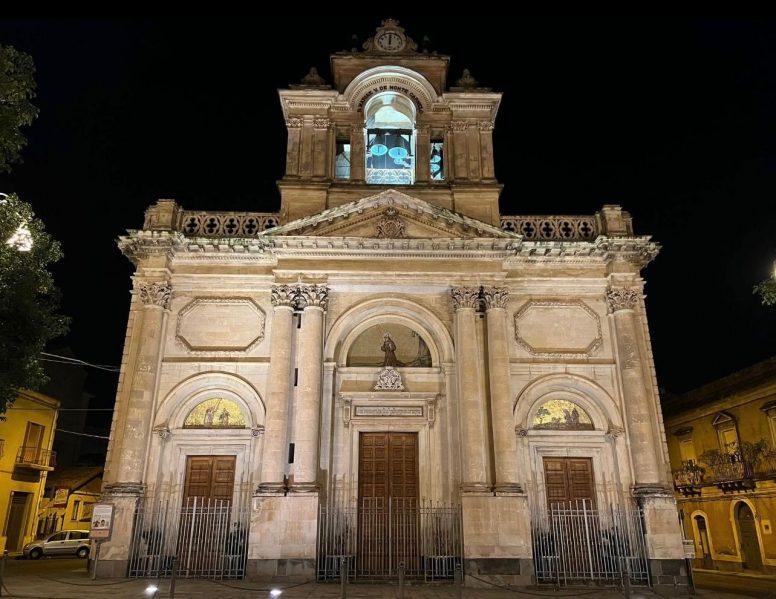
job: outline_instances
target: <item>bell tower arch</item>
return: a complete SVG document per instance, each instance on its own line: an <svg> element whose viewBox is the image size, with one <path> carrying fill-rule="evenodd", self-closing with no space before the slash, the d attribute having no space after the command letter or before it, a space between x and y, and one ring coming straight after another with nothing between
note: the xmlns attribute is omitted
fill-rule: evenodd
<svg viewBox="0 0 776 599"><path fill-rule="evenodd" d="M492 134L502 94L480 86L467 70L454 86L447 87L449 56L419 48L395 19L387 19L361 47L331 54L332 85L328 84L314 68L301 82L279 92L288 135L285 176L278 183L281 194L281 221L285 223L372 195L382 189L400 186L410 195L496 226L500 223L498 200L502 187L495 177Z"/></svg>

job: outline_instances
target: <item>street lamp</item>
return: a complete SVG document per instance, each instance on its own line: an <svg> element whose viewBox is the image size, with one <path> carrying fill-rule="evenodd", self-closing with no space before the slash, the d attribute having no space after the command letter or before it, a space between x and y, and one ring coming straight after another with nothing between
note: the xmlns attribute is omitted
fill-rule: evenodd
<svg viewBox="0 0 776 599"><path fill-rule="evenodd" d="M282 590L278 589L272 589L270 592L270 596L274 598L275 597L280 597L281 593L282 595Z"/></svg>
<svg viewBox="0 0 776 599"><path fill-rule="evenodd" d="M151 599L155 599L159 590L157 585L153 584L149 584L145 591L146 595Z"/></svg>

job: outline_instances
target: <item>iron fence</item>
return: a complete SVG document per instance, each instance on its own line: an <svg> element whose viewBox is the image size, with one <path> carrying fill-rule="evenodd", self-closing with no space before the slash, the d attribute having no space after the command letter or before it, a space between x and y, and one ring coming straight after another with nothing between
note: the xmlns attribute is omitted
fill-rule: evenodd
<svg viewBox="0 0 776 599"><path fill-rule="evenodd" d="M461 505L419 504L416 500L372 498L365 498L357 505L322 505L319 510L318 530L318 579L323 580L340 579L342 566L347 567L347 576L354 579L383 579L396 577L402 563L405 577L426 580L450 580L454 578L456 565L462 565L463 546Z"/></svg>
<svg viewBox="0 0 776 599"><path fill-rule="evenodd" d="M554 504L547 508L534 507L532 518L532 539L537 583L558 586L568 586L580 584L593 584L606 586L649 585L649 579L642 511L638 505L626 506L613 504L604 509L596 509L588 499L560 504Z"/></svg>
<svg viewBox="0 0 776 599"><path fill-rule="evenodd" d="M247 553L249 515L249 504L233 505L231 501L191 497L183 505L169 500L142 503L136 511L130 550L128 577L168 577L172 574L173 558L177 556L177 576L216 579L244 577Z"/></svg>

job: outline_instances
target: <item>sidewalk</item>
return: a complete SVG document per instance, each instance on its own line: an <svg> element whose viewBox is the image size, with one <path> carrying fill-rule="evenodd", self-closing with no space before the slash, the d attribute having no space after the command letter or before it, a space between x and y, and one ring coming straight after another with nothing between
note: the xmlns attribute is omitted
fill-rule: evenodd
<svg viewBox="0 0 776 599"><path fill-rule="evenodd" d="M146 590L150 584L158 584L152 580L102 580L92 581L86 578L34 576L7 576L3 597L13 597L23 599L79 599L84 598L137 599L153 597ZM264 584L235 581L183 580L176 581L175 597L181 599L205 599L270 598L273 587L283 591L279 599L334 599L340 597L340 587L335 584L306 583L298 585L278 585L274 587ZM598 589L566 589L556 593L551 590L516 590L463 588L464 599L510 599L538 597L585 597L591 599L623 599L623 593L614 590ZM348 599L395 599L400 597L397 586L383 584L349 585L347 592ZM404 599L457 599L457 589L450 585L405 586ZM741 595L704 590L700 590L696 596L702 599L741 599ZM644 599L661 597L648 589L637 588L632 591L631 599ZM161 580L155 599L166 599L169 595L169 580Z"/></svg>

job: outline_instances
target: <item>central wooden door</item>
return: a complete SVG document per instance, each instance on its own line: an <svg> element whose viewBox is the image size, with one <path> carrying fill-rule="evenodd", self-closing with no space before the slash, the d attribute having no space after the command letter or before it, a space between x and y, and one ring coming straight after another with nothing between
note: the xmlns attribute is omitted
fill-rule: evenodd
<svg viewBox="0 0 776 599"><path fill-rule="evenodd" d="M377 433L361 433L359 447L359 534L358 553L359 571L362 575L387 576L395 572L399 563L404 563L407 572L419 568L418 542L418 441L416 433L381 432Z"/></svg>
<svg viewBox="0 0 776 599"><path fill-rule="evenodd" d="M554 458L544 457L544 471L548 508L559 506L563 508L582 506L582 500L586 500L585 505L589 508L596 508L594 489L594 478L591 458Z"/></svg>

